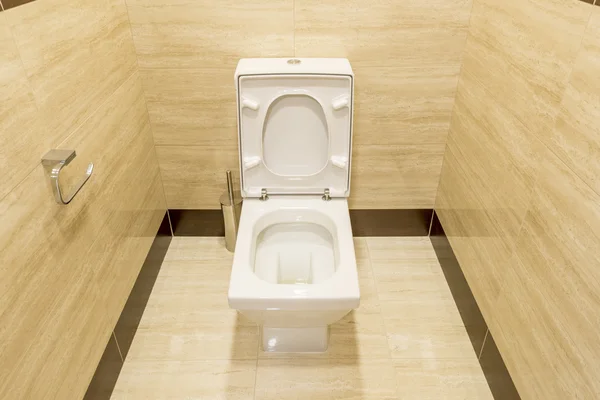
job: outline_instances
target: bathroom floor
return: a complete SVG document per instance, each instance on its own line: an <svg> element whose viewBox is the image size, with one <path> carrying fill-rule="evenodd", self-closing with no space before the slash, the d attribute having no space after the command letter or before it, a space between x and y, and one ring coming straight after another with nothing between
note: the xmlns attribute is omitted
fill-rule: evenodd
<svg viewBox="0 0 600 400"><path fill-rule="evenodd" d="M225 250L223 238L174 237L113 393L112 399L226 399L230 400L341 399L478 399L493 399L428 237L376 238L355 238L361 291L361 307L330 328L330 346L326 353L301 355L264 353L259 347L259 328L228 307L227 294L232 255Z"/></svg>

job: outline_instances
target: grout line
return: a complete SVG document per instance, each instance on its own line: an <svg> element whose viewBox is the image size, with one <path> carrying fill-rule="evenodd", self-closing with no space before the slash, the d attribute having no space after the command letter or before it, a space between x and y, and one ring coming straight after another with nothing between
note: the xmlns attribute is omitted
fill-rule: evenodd
<svg viewBox="0 0 600 400"><path fill-rule="evenodd" d="M428 233L428 237L432 236L431 235L431 233L433 222L435 215L435 209L433 209L432 213L432 217L431 217L429 229Z"/></svg>
<svg viewBox="0 0 600 400"><path fill-rule="evenodd" d="M296 2L297 1L293 0L293 55L295 59L296 57L296 12L295 14L296 8Z"/></svg>
<svg viewBox="0 0 600 400"><path fill-rule="evenodd" d="M1 0L0 1L0 9L3 10L4 10L4 7Z"/></svg>
<svg viewBox="0 0 600 400"><path fill-rule="evenodd" d="M114 330L112 331L112 335L114 339L120 356L122 362L123 364L125 360L124 359L119 345Z"/></svg>
<svg viewBox="0 0 600 400"><path fill-rule="evenodd" d="M31 96L35 105L36 110L36 114L41 114L41 107L36 96L27 72L21 53L21 51L18 45L14 31L12 27L7 25L7 29L9 29L15 50L19 57L19 61L21 62L21 67L26 80L27 86L31 92ZM11 187L10 187L5 196L1 197L0 201L4 200L36 170L39 164L37 164L33 167L26 173L22 179ZM4 8L0 0L0 4L4 11ZM6 21L6 17L2 16L4 17Z"/></svg>
<svg viewBox="0 0 600 400"><path fill-rule="evenodd" d="M485 346L489 332L489 327L486 331L482 345L482 346L478 355L477 358L479 361L481 358L481 356L483 352L483 350Z"/></svg>
<svg viewBox="0 0 600 400"><path fill-rule="evenodd" d="M171 233L172 238L174 237L174 233L169 210L168 207L166 211L168 220ZM164 191L164 186L163 189ZM159 168L160 170L160 167ZM160 171L159 172L160 174ZM161 180L162 182L162 179Z"/></svg>
<svg viewBox="0 0 600 400"><path fill-rule="evenodd" d="M473 12L474 5L475 1L472 1L469 16L469 20L466 29L466 35L461 54L460 63L457 82L453 100L452 109L450 116L450 121L446 138L445 142L444 151L442 154L442 164L440 168L440 173L436 190L436 194L434 200L434 211L435 209L435 204L439 196L441 183L442 179L442 174L445 162L445 157L448 151L448 144L451 132L452 118L455 113L456 107L456 101L458 94L461 79L464 66L464 60L468 41L470 34L471 21Z"/></svg>
<svg viewBox="0 0 600 400"><path fill-rule="evenodd" d="M131 75L127 76L120 85L116 87L114 91L107 96L80 124L76 125L73 129L62 141L57 144L52 144L52 148L59 148L72 137L80 132L82 128L104 105L108 103L125 84L135 75L135 70ZM36 171L40 164L37 164L31 168L27 174L20 181L10 188L4 197L0 198L1 201L10 195L10 194ZM27 79L28 85L32 91L33 96L36 104L37 113L41 113L42 111L35 97L35 93L31 87L29 79ZM17 46L13 35L13 41L21 59L24 72L25 68L20 52Z"/></svg>
<svg viewBox="0 0 600 400"><path fill-rule="evenodd" d="M141 71L138 54L138 50L134 38L128 3L127 5L127 0L123 0L123 4L124 4L127 15L127 21L128 23L135 55L137 68L138 78L140 82L142 88L142 92L144 100L144 104L146 109L146 114L152 137L154 145L153 147L159 171L159 175L161 179L161 185L166 208L168 214L168 205L166 193L164 186L164 177L162 174L162 169L160 165L159 159L156 148L157 148L153 124L149 113L148 104L144 82L141 75ZM171 226L171 230L172 236L174 236L170 218L169 215L169 222Z"/></svg>
<svg viewBox="0 0 600 400"><path fill-rule="evenodd" d="M389 334L388 336L389 331L387 326L386 321L381 310L381 304L382 300L380 299L378 286L377 281L374 270L368 241L368 237L363 238L367 252L367 256L369 264L371 270L371 274L376 293L378 304L379 311L379 315L381 319L383 325L385 337L387 345L387 349L388 359L393 360L392 356L391 347L389 340Z"/></svg>
<svg viewBox="0 0 600 400"><path fill-rule="evenodd" d="M565 87L561 94L561 101L558 105L559 107L553 121L552 129L555 130L561 107L568 85L570 84L577 59L582 50L585 37L587 31L594 11L592 9L585 26L576 56L574 57ZM531 186L532 190L529 204L525 213L516 232L516 238L520 237L528 215L533 205L533 199L537 192L541 174L540 169L544 160L540 160L536 165L537 169ZM537 134L532 134L534 141L541 145L546 149L564 166L590 190L600 197L600 193L594 188L584 179L558 156L555 151L544 143ZM477 81L496 103L499 103L489 90L477 80ZM510 257L518 257L516 250L516 243L512 245ZM531 134L524 124L517 116L513 118L519 123Z"/></svg>
<svg viewBox="0 0 600 400"><path fill-rule="evenodd" d="M591 191L600 197L600 192L594 188L572 168L564 162L562 158L556 153L554 149L550 147L540 139L539 135L531 132L526 125L519 117L515 116L509 111L509 113L516 122L540 144L549 151L563 164L567 167L572 174L581 180L583 184L587 186ZM552 131L556 128L557 121L560 114L560 107L562 104L567 87L571 82L575 64L582 50L584 41L586 37L586 33L590 24L594 11L592 10L585 25L577 52L575 57L573 58L570 71L567 78L565 86L561 94L561 100L558 104L558 109L553 119L551 126ZM479 78L474 77L476 84L480 86L487 95L497 104L502 104L488 87ZM539 173L535 177L535 181L533 185L530 186L534 188L537 184ZM596 0L596 4L600 5L600 0ZM456 99L453 106L456 107ZM439 192L439 185L438 183L438 194Z"/></svg>
<svg viewBox="0 0 600 400"><path fill-rule="evenodd" d="M257 384L258 368L258 363L259 359L258 354L257 354L255 366L255 378L253 392L253 399L256 399L256 388ZM260 337L259 339L259 346L260 344Z"/></svg>

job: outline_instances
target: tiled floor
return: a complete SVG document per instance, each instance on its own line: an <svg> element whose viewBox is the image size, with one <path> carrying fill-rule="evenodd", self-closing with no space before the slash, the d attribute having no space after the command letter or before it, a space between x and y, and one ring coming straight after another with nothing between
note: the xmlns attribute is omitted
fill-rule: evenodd
<svg viewBox="0 0 600 400"><path fill-rule="evenodd" d="M331 327L330 346L326 354L296 355L266 354L259 349L259 329L227 306L227 293L232 257L224 248L223 238L202 238L174 237L111 399L226 399L230 400L341 399L435 399L486 400L492 397L428 238L355 238L361 291L361 306Z"/></svg>

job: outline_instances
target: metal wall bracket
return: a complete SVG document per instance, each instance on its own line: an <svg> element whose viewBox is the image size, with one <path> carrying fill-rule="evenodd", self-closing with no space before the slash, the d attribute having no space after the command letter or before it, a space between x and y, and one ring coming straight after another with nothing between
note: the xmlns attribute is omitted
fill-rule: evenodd
<svg viewBox="0 0 600 400"><path fill-rule="evenodd" d="M76 156L75 150L52 149L42 157L41 163L49 174L52 188L56 202L63 205L70 203L90 177L93 170L93 163L90 163L87 168L85 176L66 199L63 198L59 183L59 175L62 168L70 163Z"/></svg>

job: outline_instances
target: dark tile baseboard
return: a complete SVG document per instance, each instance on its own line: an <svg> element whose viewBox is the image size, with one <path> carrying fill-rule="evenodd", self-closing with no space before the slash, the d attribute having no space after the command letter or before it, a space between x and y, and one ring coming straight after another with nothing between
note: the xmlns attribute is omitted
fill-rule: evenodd
<svg viewBox="0 0 600 400"><path fill-rule="evenodd" d="M20 6L31 2L35 0L1 0L2 5L4 10L6 10Z"/></svg>
<svg viewBox="0 0 600 400"><path fill-rule="evenodd" d="M433 210L431 209L370 209L368 210L350 210L350 217L352 225L353 236L357 237L368 236L427 236L429 231Z"/></svg>
<svg viewBox="0 0 600 400"><path fill-rule="evenodd" d="M111 333L109 341L106 347L92 379L84 396L84 400L106 400L110 399L112 393L123 365L123 359L121 355L113 333Z"/></svg>
<svg viewBox="0 0 600 400"><path fill-rule="evenodd" d="M354 237L369 236L428 236L433 209L371 209L369 210L350 210L350 215ZM173 227L173 236L224 236L224 225L221 210L174 210L169 210Z"/></svg>
<svg viewBox="0 0 600 400"><path fill-rule="evenodd" d="M431 227L430 238L438 259L474 349L479 358L479 362L495 400L519 400L520 397L508 372L500 354L468 284L439 219L434 211Z"/></svg>
<svg viewBox="0 0 600 400"><path fill-rule="evenodd" d="M224 236L225 232L222 212L220 209L216 210L190 210L170 209L169 212L173 229L173 236Z"/></svg>
<svg viewBox="0 0 600 400"><path fill-rule="evenodd" d="M165 213L163 220L130 294L114 329L115 336L121 352L123 359L125 359L130 347L142 317L144 311L172 239L168 213Z"/></svg>
<svg viewBox="0 0 600 400"><path fill-rule="evenodd" d="M496 400L518 400L520 397L503 361L500 353L490 332L488 332L479 360L481 366L489 386L493 395Z"/></svg>
<svg viewBox="0 0 600 400"><path fill-rule="evenodd" d="M166 212L155 238L117 323L111 335L100 362L85 395L84 400L109 400L130 347L157 277L171 241L172 236L168 213Z"/></svg>
<svg viewBox="0 0 600 400"><path fill-rule="evenodd" d="M487 330L487 325L478 306L444 231L440 221L436 213L434 213L433 219L431 227L430 238L450 289L476 354L480 355Z"/></svg>

